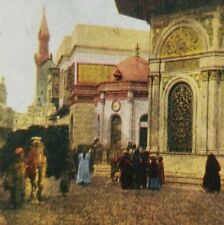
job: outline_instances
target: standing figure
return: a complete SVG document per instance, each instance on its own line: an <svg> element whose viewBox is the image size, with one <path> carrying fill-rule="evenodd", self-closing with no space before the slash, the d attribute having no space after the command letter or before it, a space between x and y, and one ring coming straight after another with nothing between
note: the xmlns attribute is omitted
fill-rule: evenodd
<svg viewBox="0 0 224 225"><path fill-rule="evenodd" d="M160 178L160 174L159 165L157 161L157 158L154 156L152 156L150 160L151 160L149 164L149 186L148 184L149 189L154 190L159 190L161 187Z"/></svg>
<svg viewBox="0 0 224 225"><path fill-rule="evenodd" d="M125 150L123 155L120 160L119 164L120 174L120 178L121 188L124 189L132 188L133 174L133 167L130 154Z"/></svg>
<svg viewBox="0 0 224 225"><path fill-rule="evenodd" d="M159 169L160 175L160 183L162 186L165 182L164 167L163 158L164 157L160 156L158 158Z"/></svg>
<svg viewBox="0 0 224 225"><path fill-rule="evenodd" d="M221 188L219 170L220 172L221 168L218 161L217 160L214 154L212 154L212 153L208 155L206 163L205 172L203 179L203 183L202 185L205 190L205 191L210 192L219 192Z"/></svg>
<svg viewBox="0 0 224 225"><path fill-rule="evenodd" d="M87 147L85 146L83 146L83 150L82 153L79 154L78 159L78 167L77 178L76 180L77 184L87 184L91 183L90 165L90 159L91 161L90 154L87 150Z"/></svg>
<svg viewBox="0 0 224 225"><path fill-rule="evenodd" d="M73 178L75 174L75 164L72 158L72 157L67 156L65 160L63 162L61 172L60 190L60 192L64 195L62 196L66 196L66 193L69 192L70 185L71 181Z"/></svg>
<svg viewBox="0 0 224 225"><path fill-rule="evenodd" d="M11 165L10 165L5 178L5 183L8 188L10 191L10 203L14 209L20 208L22 205L24 201L25 195L26 173L26 166L24 158L24 153L23 148L19 147L15 149L15 158Z"/></svg>
<svg viewBox="0 0 224 225"><path fill-rule="evenodd" d="M43 200L42 198L42 194L44 186L44 180L46 172L47 162L46 157L44 153L44 145L40 137L34 137L30 140L32 140L32 144L30 150L28 154L27 165L28 163L27 172L27 176L29 177L31 184L31 201L34 203L38 203L38 202Z"/></svg>
<svg viewBox="0 0 224 225"><path fill-rule="evenodd" d="M90 154L90 170L92 174L94 171L94 166L96 159L96 155L97 149L99 146L99 138L97 137L96 136L93 140L93 141L90 147L90 152L89 150Z"/></svg>
<svg viewBox="0 0 224 225"><path fill-rule="evenodd" d="M142 179L141 184L143 188L146 188L147 184L147 173L148 163L149 155L147 151L142 147L140 147L141 159L141 171L142 169L141 175L142 173Z"/></svg>
<svg viewBox="0 0 224 225"><path fill-rule="evenodd" d="M142 174L143 176L142 167L142 161L139 149L135 149L135 150L132 157L133 169L133 187L139 189L142 185Z"/></svg>

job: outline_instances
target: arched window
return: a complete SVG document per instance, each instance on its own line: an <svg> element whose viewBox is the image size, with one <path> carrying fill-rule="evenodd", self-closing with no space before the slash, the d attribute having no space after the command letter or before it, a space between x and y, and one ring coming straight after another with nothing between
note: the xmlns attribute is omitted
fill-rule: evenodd
<svg viewBox="0 0 224 225"><path fill-rule="evenodd" d="M171 90L169 94L168 101L168 150L178 152L192 152L192 118L193 110L192 112L193 96L192 91L190 86L187 83L181 82L174 86Z"/></svg>

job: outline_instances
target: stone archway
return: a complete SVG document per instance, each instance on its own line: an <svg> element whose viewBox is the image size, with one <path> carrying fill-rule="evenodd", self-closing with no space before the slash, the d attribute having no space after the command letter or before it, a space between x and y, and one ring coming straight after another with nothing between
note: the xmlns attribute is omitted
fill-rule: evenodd
<svg viewBox="0 0 224 225"><path fill-rule="evenodd" d="M171 90L168 97L168 150L172 152L192 152L192 130L193 108L193 95L191 87L185 82L180 82L175 85Z"/></svg>

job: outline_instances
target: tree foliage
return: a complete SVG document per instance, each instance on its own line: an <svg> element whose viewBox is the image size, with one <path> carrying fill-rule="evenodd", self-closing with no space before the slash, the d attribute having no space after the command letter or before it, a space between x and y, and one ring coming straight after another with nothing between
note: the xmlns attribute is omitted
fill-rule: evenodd
<svg viewBox="0 0 224 225"><path fill-rule="evenodd" d="M32 126L28 128L30 129L24 130L19 130L9 133L6 143L3 148L0 155L1 159L1 168L4 173L7 169L14 157L14 152L16 147L23 147L26 155L28 154L31 143L31 137L35 136L39 136L41 137L46 149L45 153L47 157L47 161L48 165L47 170L47 176L54 176L58 179L60 177L61 167L63 161L67 155L69 147L68 142L68 126L64 125L59 126L51 126L47 128L40 126Z"/></svg>

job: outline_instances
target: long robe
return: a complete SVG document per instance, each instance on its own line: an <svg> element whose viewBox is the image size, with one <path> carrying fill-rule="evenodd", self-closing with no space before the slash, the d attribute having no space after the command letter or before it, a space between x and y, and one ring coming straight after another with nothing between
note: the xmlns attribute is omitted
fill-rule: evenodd
<svg viewBox="0 0 224 225"><path fill-rule="evenodd" d="M89 183L91 182L90 165L90 155L91 154L87 153L86 152L85 159L83 153L80 153L78 157L78 161L79 163L78 167L77 180L76 179L77 184L85 183Z"/></svg>
<svg viewBox="0 0 224 225"><path fill-rule="evenodd" d="M207 160L206 164L205 173L203 178L203 182L202 185L204 189L208 192L219 192L221 188L221 184L219 172L221 169L220 165L216 158L213 154L209 154Z"/></svg>

